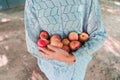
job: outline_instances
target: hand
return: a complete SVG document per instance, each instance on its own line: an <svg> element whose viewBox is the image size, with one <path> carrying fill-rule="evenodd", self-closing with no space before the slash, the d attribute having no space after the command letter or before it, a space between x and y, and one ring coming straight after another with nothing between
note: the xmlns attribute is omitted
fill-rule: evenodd
<svg viewBox="0 0 120 80"><path fill-rule="evenodd" d="M42 56L48 59L52 59L64 62L67 62L69 64L73 64L75 60L75 57L64 50L53 46L51 45L46 46L49 48L47 49L48 48L44 48L38 47L40 51L39 52Z"/></svg>

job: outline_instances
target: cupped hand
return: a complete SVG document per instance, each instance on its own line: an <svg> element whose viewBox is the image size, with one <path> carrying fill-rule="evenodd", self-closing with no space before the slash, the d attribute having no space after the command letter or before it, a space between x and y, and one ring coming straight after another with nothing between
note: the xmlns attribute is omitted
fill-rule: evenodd
<svg viewBox="0 0 120 80"><path fill-rule="evenodd" d="M75 61L75 57L74 56L70 54L66 51L60 48L55 47L51 45L48 45L47 48L37 47L39 48L39 52L41 55L42 56L48 59L52 59L57 60L63 62L65 62L69 64L73 64Z"/></svg>

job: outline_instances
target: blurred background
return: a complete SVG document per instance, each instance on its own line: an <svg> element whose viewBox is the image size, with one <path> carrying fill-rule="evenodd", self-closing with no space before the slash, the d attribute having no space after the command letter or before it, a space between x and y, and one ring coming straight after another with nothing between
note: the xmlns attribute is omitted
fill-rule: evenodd
<svg viewBox="0 0 120 80"><path fill-rule="evenodd" d="M0 0L0 80L48 80L42 72L38 68L36 59L30 55L27 51L25 41L24 22L24 4L25 0ZM99 0L100 2L101 9L104 23L105 23L106 28L108 36L108 37L103 47L92 56L94 56L92 60L89 64L87 69L86 76L85 80L120 80L120 0Z"/></svg>

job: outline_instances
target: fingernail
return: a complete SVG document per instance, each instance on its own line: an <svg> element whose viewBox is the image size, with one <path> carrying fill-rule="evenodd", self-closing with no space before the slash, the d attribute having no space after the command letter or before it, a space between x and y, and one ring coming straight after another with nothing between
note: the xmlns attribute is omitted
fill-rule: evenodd
<svg viewBox="0 0 120 80"><path fill-rule="evenodd" d="M48 47L50 46L49 44Z"/></svg>

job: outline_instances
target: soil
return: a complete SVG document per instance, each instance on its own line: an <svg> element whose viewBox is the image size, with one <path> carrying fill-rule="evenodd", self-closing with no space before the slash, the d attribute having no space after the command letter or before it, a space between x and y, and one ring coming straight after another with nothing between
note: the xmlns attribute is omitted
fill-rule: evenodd
<svg viewBox="0 0 120 80"><path fill-rule="evenodd" d="M24 22L23 13L24 15L24 5L22 5L17 7L1 11L0 12L0 58L2 59L1 55L3 55L7 58L2 62L5 62L5 65L1 66L0 67L0 80L42 80L48 80L44 74L44 73L41 72L37 65L37 63L36 59L27 52L25 41ZM103 17L103 20L105 24L108 36L108 38L105 43L103 47L98 51L95 53L94 53L92 61L89 63L86 74L85 80L120 80L120 23L120 3L119 1L111 0L100 0L101 4L101 8ZM42 79L34 79L30 77L36 77L34 76L38 75L42 77Z"/></svg>

